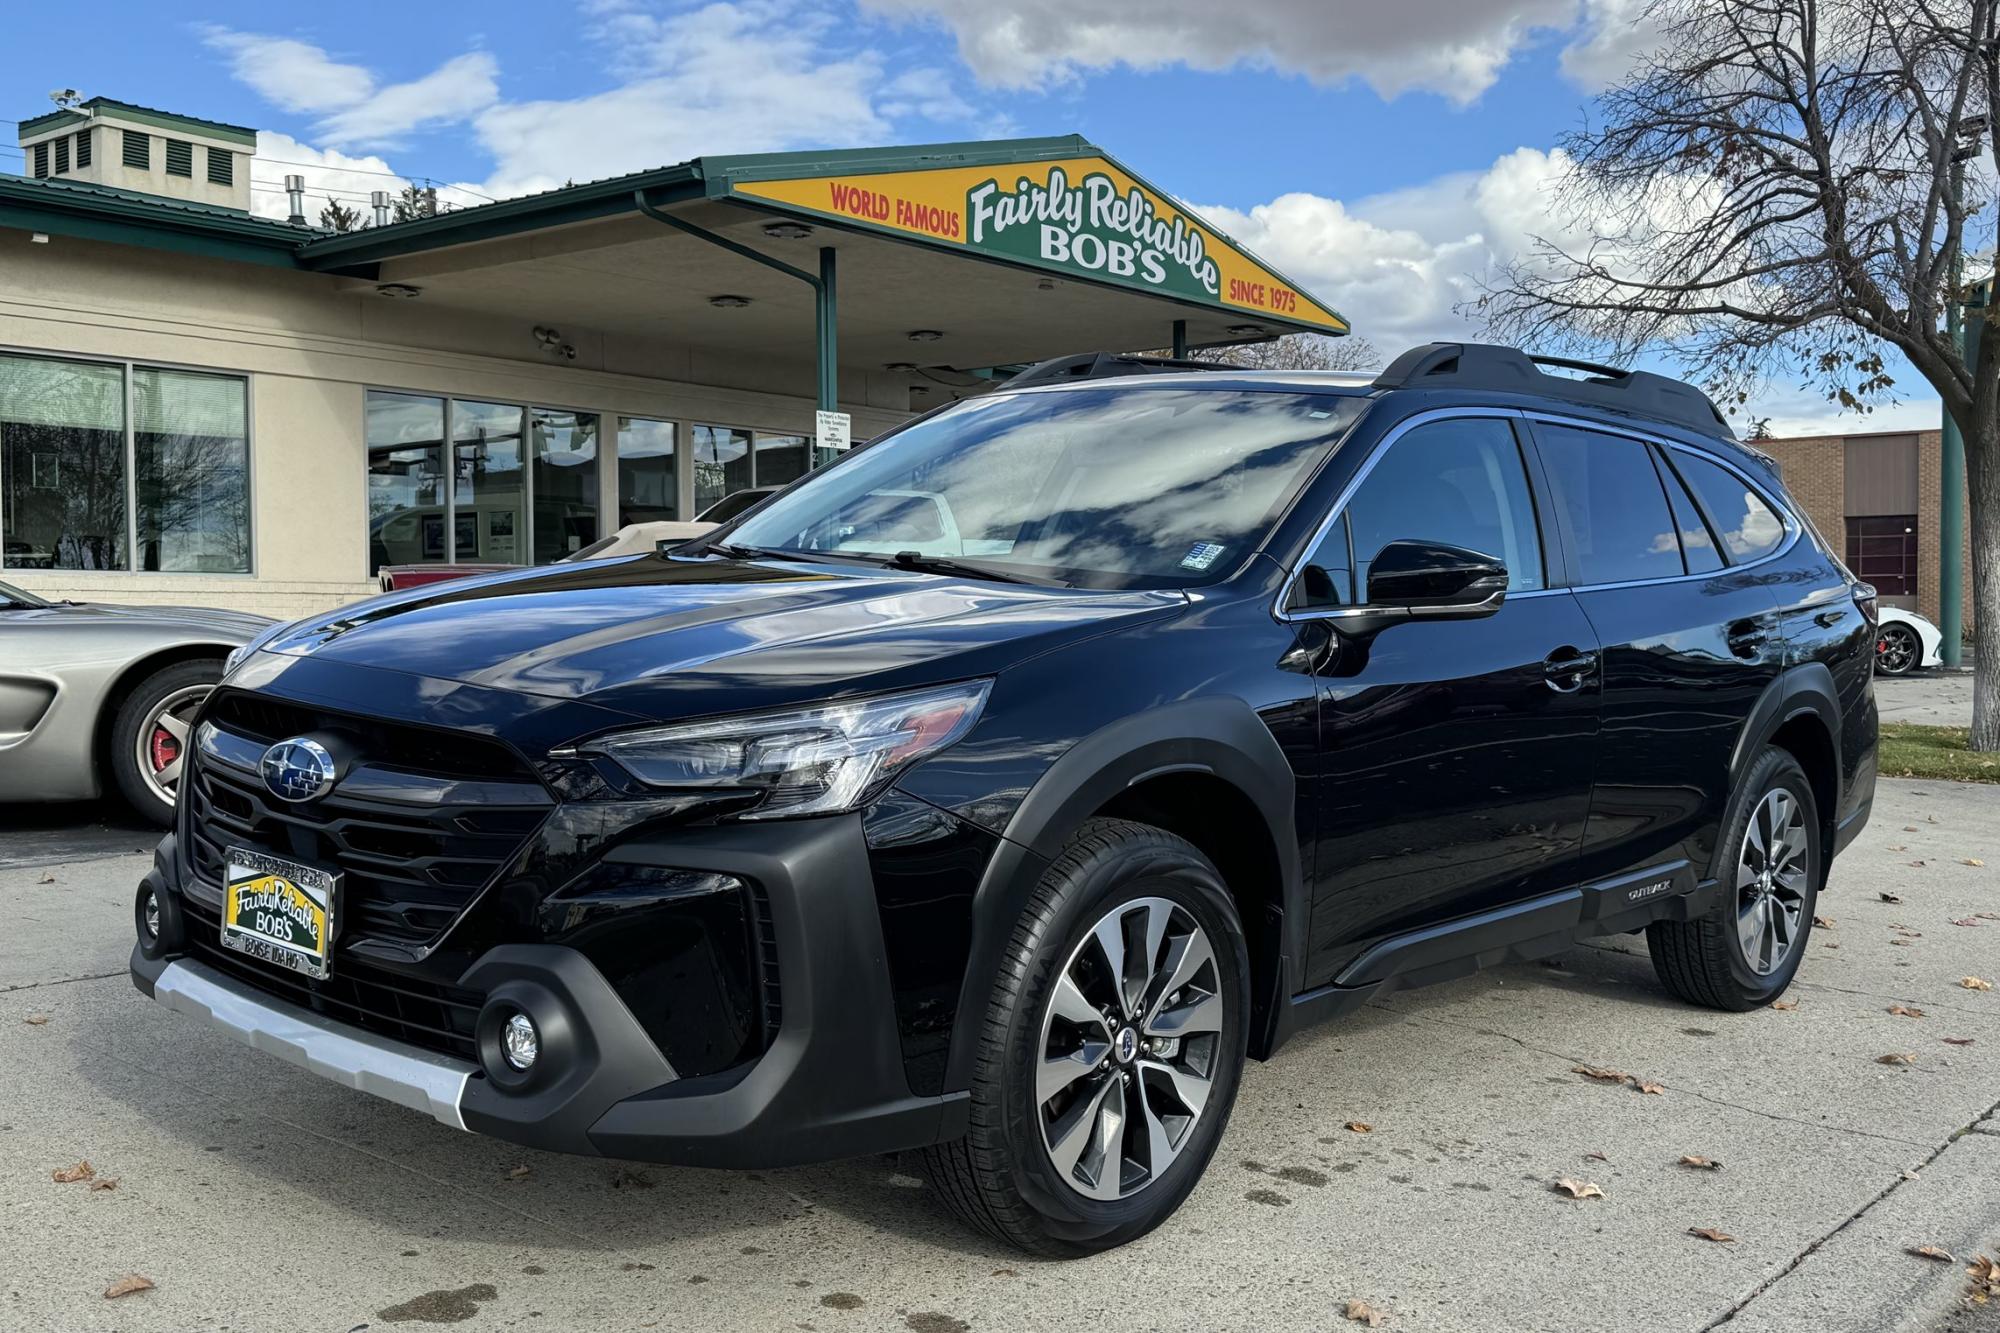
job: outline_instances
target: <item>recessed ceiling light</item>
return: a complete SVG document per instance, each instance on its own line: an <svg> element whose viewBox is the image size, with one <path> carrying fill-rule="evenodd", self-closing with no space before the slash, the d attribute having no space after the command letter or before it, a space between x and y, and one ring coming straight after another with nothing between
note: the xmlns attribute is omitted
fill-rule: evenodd
<svg viewBox="0 0 2000 1333"><path fill-rule="evenodd" d="M914 363L896 361L883 364L883 370L894 373L904 373L913 372L916 368Z"/></svg>
<svg viewBox="0 0 2000 1333"><path fill-rule="evenodd" d="M1233 335L1244 336L1250 336L1262 334L1266 331L1262 326L1254 324L1243 324L1228 327L1227 332Z"/></svg>
<svg viewBox="0 0 2000 1333"><path fill-rule="evenodd" d="M1055 289L1056 285L1055 281L1051 278L1043 277L1037 281L1037 290L1046 291L1051 291Z"/></svg>
<svg viewBox="0 0 2000 1333"><path fill-rule="evenodd" d="M422 289L413 285L401 283L386 283L377 285L375 290L378 295L394 299L413 299L420 296Z"/></svg>
<svg viewBox="0 0 2000 1333"><path fill-rule="evenodd" d="M732 309L747 307L751 303L749 298L744 296L731 294L720 294L709 297L708 301L710 305L717 308Z"/></svg>
<svg viewBox="0 0 2000 1333"><path fill-rule="evenodd" d="M940 341L944 335L941 331L926 329L912 330L907 335L908 340L913 342L926 343Z"/></svg>
<svg viewBox="0 0 2000 1333"><path fill-rule="evenodd" d="M778 221L766 225L763 229L765 235L772 238L790 240L804 239L812 235L813 228L801 223L790 221Z"/></svg>

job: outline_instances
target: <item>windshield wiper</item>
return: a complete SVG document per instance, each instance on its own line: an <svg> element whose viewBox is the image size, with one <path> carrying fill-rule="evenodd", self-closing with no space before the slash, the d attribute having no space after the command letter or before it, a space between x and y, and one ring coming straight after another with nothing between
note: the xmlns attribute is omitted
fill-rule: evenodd
<svg viewBox="0 0 2000 1333"><path fill-rule="evenodd" d="M782 548L767 548L724 543L711 543L703 548L704 553L711 553L734 559L769 559L793 561L809 561L817 558L814 553Z"/></svg>
<svg viewBox="0 0 2000 1333"><path fill-rule="evenodd" d="M1038 584L1037 580L979 563L964 561L945 556L929 555L913 550L903 550L889 557L886 563L894 567L938 574L953 574L999 582L1019 584Z"/></svg>

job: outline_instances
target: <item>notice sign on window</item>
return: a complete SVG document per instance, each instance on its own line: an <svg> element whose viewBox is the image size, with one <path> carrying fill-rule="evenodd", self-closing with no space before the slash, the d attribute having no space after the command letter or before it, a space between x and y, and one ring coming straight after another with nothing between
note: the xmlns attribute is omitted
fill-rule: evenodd
<svg viewBox="0 0 2000 1333"><path fill-rule="evenodd" d="M851 416L845 412L816 411L816 446L821 449L844 452L851 448Z"/></svg>

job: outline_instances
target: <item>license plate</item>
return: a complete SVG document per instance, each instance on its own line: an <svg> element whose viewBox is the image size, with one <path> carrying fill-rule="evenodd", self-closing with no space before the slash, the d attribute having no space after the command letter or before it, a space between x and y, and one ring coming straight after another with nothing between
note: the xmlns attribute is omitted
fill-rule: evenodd
<svg viewBox="0 0 2000 1333"><path fill-rule="evenodd" d="M339 874L242 848L231 848L226 852L227 880L219 939L223 946L311 977L325 979L330 971Z"/></svg>

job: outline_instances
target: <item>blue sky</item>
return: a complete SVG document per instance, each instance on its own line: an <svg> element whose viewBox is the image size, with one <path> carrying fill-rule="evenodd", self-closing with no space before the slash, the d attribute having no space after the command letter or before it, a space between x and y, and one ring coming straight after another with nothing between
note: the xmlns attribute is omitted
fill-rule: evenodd
<svg viewBox="0 0 2000 1333"><path fill-rule="evenodd" d="M1194 206L1345 314L1386 356L1422 339L1477 334L1452 308L1548 225L1546 204L1559 136L1579 125L1591 95L1630 58L1636 0L808 0L548 0L532 5L359 0L311 6L218 0L177 5L99 0L84 28L119 34L116 42L89 41L76 12L35 5L11 15L0 61L1 116L28 117L48 109L45 90L59 86L260 128L256 207L282 215L281 176L298 170L313 193L350 200L421 176L463 204L712 153L1080 132ZM1784 430L1903 428L1936 423L1936 399L1907 371L1905 402L1841 420L1814 394L1775 384L1755 408ZM21 169L9 125L0 125L0 171Z"/></svg>

